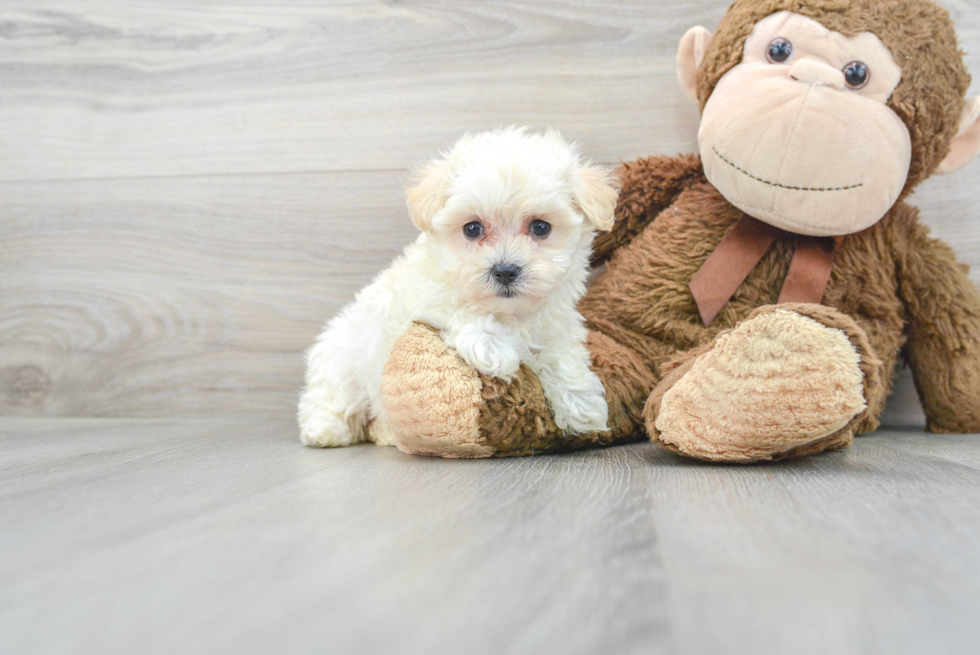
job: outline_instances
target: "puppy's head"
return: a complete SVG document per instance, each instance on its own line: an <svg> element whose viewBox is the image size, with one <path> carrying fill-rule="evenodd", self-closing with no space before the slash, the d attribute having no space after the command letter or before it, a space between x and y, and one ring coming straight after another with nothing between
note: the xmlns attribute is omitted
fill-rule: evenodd
<svg viewBox="0 0 980 655"><path fill-rule="evenodd" d="M618 191L615 179L607 170L584 161L574 146L564 141L556 130L534 135L523 128L509 128L463 136L450 151L420 170L417 181L406 190L412 222L428 235L427 244L437 264L467 301L488 312L511 313L532 309L552 293L563 291L579 295L584 289L593 233L612 228Z"/></svg>

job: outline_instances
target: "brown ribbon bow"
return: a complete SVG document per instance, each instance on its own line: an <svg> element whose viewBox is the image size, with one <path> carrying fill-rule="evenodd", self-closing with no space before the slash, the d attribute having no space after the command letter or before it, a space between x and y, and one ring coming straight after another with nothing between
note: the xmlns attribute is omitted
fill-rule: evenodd
<svg viewBox="0 0 980 655"><path fill-rule="evenodd" d="M793 302L820 303L831 274L835 247L844 237L816 237L795 235L745 215L726 235L694 276L689 285L705 325L709 326L779 235L791 235L796 237L796 249L777 303Z"/></svg>

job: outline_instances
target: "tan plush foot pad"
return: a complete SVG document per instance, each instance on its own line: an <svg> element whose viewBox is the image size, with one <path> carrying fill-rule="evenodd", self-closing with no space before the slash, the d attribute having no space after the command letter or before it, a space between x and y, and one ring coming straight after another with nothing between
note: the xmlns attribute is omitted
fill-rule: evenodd
<svg viewBox="0 0 980 655"><path fill-rule="evenodd" d="M848 318L832 310L815 305L786 305L764 308L730 332L721 335L709 347L666 377L651 399L652 404L659 395L659 405L649 429L656 442L683 454L712 461L747 462L793 457L850 445L856 423L866 414L865 386L876 382L865 377L878 375L875 360L863 332Z"/></svg>
<svg viewBox="0 0 980 655"><path fill-rule="evenodd" d="M393 441L398 448L406 453L450 457L490 457L494 451L480 439L479 420L482 403L482 384L476 372L465 365L455 354L448 351L436 331L428 326L414 325L397 342L384 368L381 387L383 402L391 426Z"/></svg>
<svg viewBox="0 0 980 655"><path fill-rule="evenodd" d="M605 445L601 435L566 436L556 427L537 377L524 365L510 383L476 373L446 347L437 329L417 323L398 340L385 367L382 380L382 394L396 446L406 453L457 458L530 455L537 453L566 451Z"/></svg>

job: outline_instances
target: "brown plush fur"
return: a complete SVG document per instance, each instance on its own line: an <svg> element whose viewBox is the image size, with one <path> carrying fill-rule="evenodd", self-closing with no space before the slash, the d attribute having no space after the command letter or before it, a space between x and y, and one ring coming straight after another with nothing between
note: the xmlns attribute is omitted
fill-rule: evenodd
<svg viewBox="0 0 980 655"><path fill-rule="evenodd" d="M703 324L688 284L725 235L744 215L706 181L698 156L644 158L621 167L622 190L613 231L595 240L595 261L608 267L579 305L589 324L593 368L605 384L611 432L563 440L550 420L540 388L530 375L509 388L498 381L481 380L487 401L479 414L480 443L501 456L633 441L647 430L665 447L682 450L658 437L655 424L662 397L692 369L695 358L711 349L717 337L775 305L795 250L794 236L781 235L708 327ZM846 446L854 435L874 430L893 382L893 371L900 355L910 366L932 432L980 432L980 295L947 245L930 238L915 209L900 200L876 225L845 238L835 251L833 269L821 305L779 305L845 335L859 356L866 408L841 429L820 439L764 452L736 448L726 452L685 452L690 455L725 461L747 461L793 457ZM957 127L968 82L947 12L924 0L738 0L725 15L699 72L699 94L703 105L720 77L741 60L744 41L757 21L783 9L803 14L849 36L866 31L877 33L903 70L903 79L888 103L909 128L913 144L913 161L903 198L934 170L947 152Z"/></svg>
<svg viewBox="0 0 980 655"><path fill-rule="evenodd" d="M928 237L928 230L918 222L918 210L900 202L877 225L844 239L836 251L833 269L822 304L850 317L867 336L867 347L859 339L860 349L869 351L876 365L868 374L868 414L854 427L858 435L875 429L892 383L894 365L903 351L912 369L932 430L980 431L980 296L947 245ZM649 363L658 379L665 373L665 365L678 353L702 347L750 316L757 307L774 304L790 263L793 245L789 235L777 240L709 328L703 325L687 283L724 236L742 215L703 179L690 184L677 199L629 243L612 253L605 275L594 284L579 308L592 326ZM642 179L640 169L652 169L648 178L659 184L661 167L676 168L678 160L651 158L630 165L634 183ZM812 317L819 306L799 312ZM624 187L624 194L637 192ZM825 323L840 328L838 322Z"/></svg>
<svg viewBox="0 0 980 655"><path fill-rule="evenodd" d="M483 406L480 417L481 433L496 457L533 455L537 453L560 452L612 445L613 440L606 435L565 435L556 427L538 378L523 364L514 381L506 383L496 378L481 375Z"/></svg>

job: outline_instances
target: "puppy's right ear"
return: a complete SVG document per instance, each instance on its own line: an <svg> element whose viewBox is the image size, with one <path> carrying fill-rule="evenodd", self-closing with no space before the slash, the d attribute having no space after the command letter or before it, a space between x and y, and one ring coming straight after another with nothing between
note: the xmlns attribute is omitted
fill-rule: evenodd
<svg viewBox="0 0 980 655"><path fill-rule="evenodd" d="M416 171L416 181L405 188L406 197L410 216L415 226L425 232L431 231L433 218L441 210L445 203L448 184L451 171L451 165L445 158L431 162Z"/></svg>

